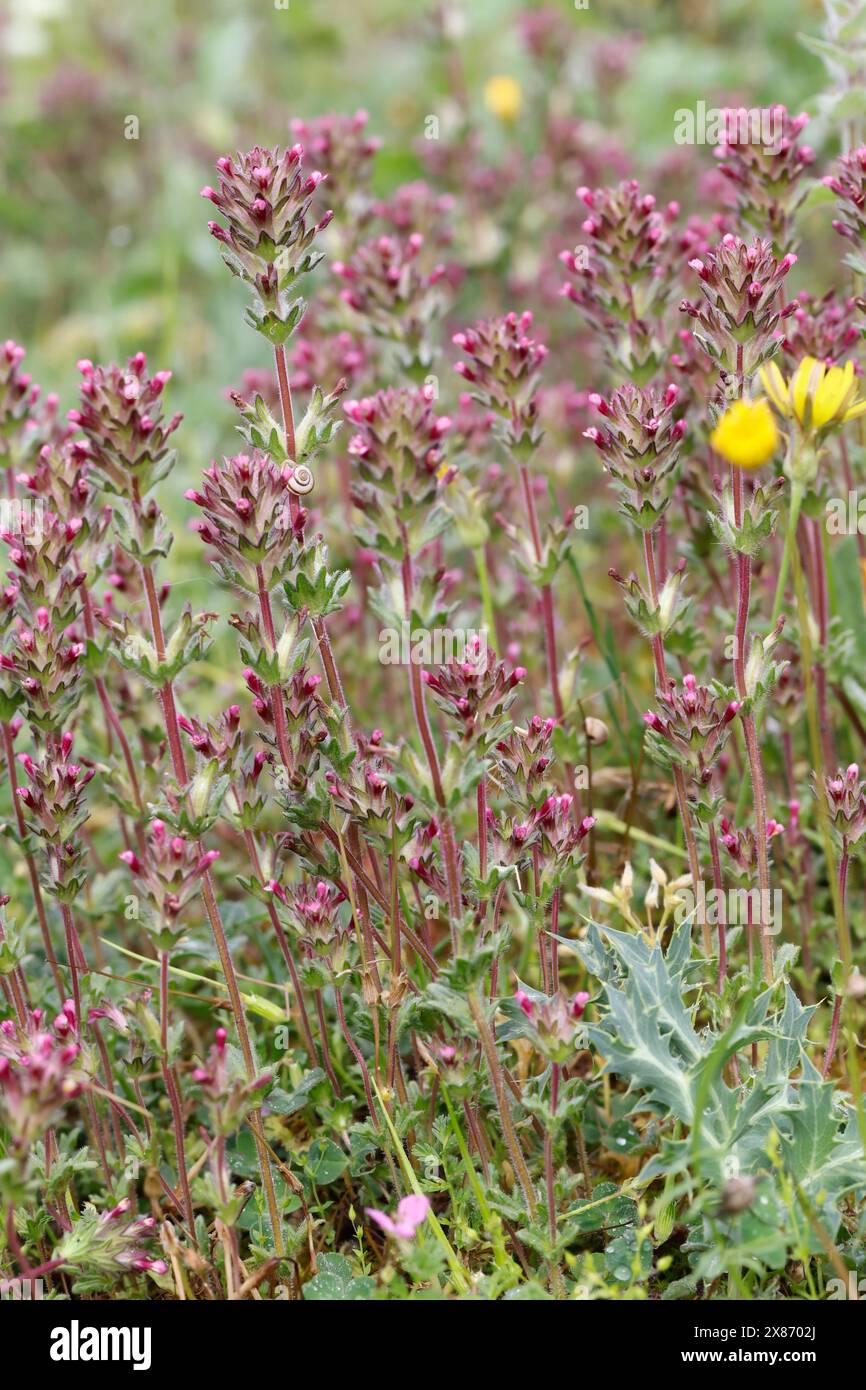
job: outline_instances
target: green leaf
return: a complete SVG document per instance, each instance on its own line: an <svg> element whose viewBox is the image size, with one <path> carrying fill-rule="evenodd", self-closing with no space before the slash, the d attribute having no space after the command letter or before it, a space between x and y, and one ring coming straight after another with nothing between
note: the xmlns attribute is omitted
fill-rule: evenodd
<svg viewBox="0 0 866 1390"><path fill-rule="evenodd" d="M307 1104L311 1093L319 1083L325 1079L325 1075L321 1068L313 1068L304 1075L303 1079L292 1092L287 1092L279 1088L275 1088L268 1093L267 1102L268 1108L275 1113L284 1116L289 1116L301 1109Z"/></svg>
<svg viewBox="0 0 866 1390"><path fill-rule="evenodd" d="M306 1175L315 1186L323 1186L333 1182L346 1170L350 1157L331 1139L314 1141L307 1153L305 1168Z"/></svg>
<svg viewBox="0 0 866 1390"><path fill-rule="evenodd" d="M358 1301L371 1299L376 1289L376 1280L369 1276L353 1276L350 1260L339 1254L325 1254L318 1257L318 1274L303 1287L303 1295L305 1299L313 1301Z"/></svg>

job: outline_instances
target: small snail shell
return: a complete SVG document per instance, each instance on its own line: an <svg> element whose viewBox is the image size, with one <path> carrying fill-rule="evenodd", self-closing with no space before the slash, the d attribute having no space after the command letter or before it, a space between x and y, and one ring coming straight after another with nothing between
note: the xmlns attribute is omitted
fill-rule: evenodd
<svg viewBox="0 0 866 1390"><path fill-rule="evenodd" d="M289 489L298 496L305 496L313 490L315 480L311 469L305 464L293 466L291 476L288 482Z"/></svg>

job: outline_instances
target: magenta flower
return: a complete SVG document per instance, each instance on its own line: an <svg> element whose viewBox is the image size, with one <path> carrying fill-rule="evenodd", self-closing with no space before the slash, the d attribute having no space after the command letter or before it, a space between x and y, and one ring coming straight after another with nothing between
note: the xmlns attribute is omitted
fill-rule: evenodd
<svg viewBox="0 0 866 1390"><path fill-rule="evenodd" d="M532 1001L527 993L522 990L516 990L514 997L528 1019L532 1019L534 1011L534 1007Z"/></svg>
<svg viewBox="0 0 866 1390"><path fill-rule="evenodd" d="M366 1208L366 1214L389 1235L397 1239L409 1240L414 1237L418 1228L424 1221L430 1209L430 1200L424 1195L413 1194L402 1198L398 1205L395 1219L376 1209Z"/></svg>
<svg viewBox="0 0 866 1390"><path fill-rule="evenodd" d="M571 1011L572 1015L576 1020L582 1017L590 997L588 991L578 991L573 997L571 1003Z"/></svg>

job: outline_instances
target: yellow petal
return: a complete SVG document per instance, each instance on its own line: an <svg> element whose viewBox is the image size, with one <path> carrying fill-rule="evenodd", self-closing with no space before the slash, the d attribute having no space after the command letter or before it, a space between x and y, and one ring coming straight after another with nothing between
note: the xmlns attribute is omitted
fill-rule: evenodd
<svg viewBox="0 0 866 1390"><path fill-rule="evenodd" d="M775 406L785 415L790 414L790 405L787 384L778 366L773 361L760 369L760 379L765 390Z"/></svg>
<svg viewBox="0 0 866 1390"><path fill-rule="evenodd" d="M720 419L710 438L711 445L720 455L739 468L752 469L760 467L770 459L778 447L778 432L772 411L767 400L763 399L756 402L737 400Z"/></svg>
<svg viewBox="0 0 866 1390"><path fill-rule="evenodd" d="M843 423L861 417L866 411L866 399L859 399L846 411L843 417Z"/></svg>
<svg viewBox="0 0 866 1390"><path fill-rule="evenodd" d="M522 89L520 83L510 75L502 74L490 78L484 88L484 101L491 113L504 122L513 121L519 113L522 105Z"/></svg>
<svg viewBox="0 0 866 1390"><path fill-rule="evenodd" d="M853 363L849 361L844 368L832 367L828 369L814 394L812 413L812 422L815 428L821 428L833 419L843 406L848 395L853 381Z"/></svg>
<svg viewBox="0 0 866 1390"><path fill-rule="evenodd" d="M800 423L808 426L810 422L810 409L811 401L819 387L825 371L824 364L811 357L806 357L799 364L791 384L791 395L795 413Z"/></svg>

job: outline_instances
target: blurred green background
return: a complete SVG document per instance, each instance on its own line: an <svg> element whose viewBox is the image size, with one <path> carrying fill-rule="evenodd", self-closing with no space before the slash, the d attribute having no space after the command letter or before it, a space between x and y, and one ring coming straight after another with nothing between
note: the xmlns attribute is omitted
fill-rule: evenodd
<svg viewBox="0 0 866 1390"><path fill-rule="evenodd" d="M243 292L227 274L206 228L209 207L198 196L220 152L287 140L289 118L367 107L370 132L382 139L373 188L382 193L425 172L419 152L426 116L436 113L447 131L458 83L492 158L507 161L510 141L529 149L539 136L531 121L533 103L544 102L548 73L528 56L518 25L534 7L512 0L150 0L145 4L99 0L5 0L0 6L0 102L3 136L0 152L0 331L28 347L27 367L46 389L59 391L63 410L74 403L78 357L108 360L144 347L154 368L170 367L175 374L168 400L187 417L179 439L181 463L172 492L178 498L212 453L231 444L232 412L222 392L249 366L269 364L267 346L242 324ZM563 79L570 113L598 123L599 141L612 130L637 174L673 152L673 111L698 101L807 104L824 83L823 65L798 42L797 31L820 32L821 6L806 0L647 0L643 3L595 0L580 10L569 0L551 0L576 33ZM484 109L483 83L496 73L512 74L522 85L525 116L508 127ZM599 78L599 43L609 61L619 53L628 67L623 80L606 88ZM473 297L472 276L462 292L468 305Z"/></svg>

